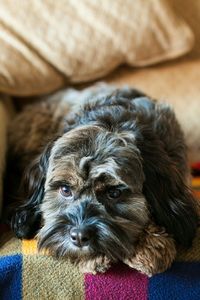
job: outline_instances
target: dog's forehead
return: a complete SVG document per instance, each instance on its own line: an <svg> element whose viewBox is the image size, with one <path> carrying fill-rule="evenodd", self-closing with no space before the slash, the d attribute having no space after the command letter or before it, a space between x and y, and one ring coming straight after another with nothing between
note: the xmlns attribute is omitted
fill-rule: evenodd
<svg viewBox="0 0 200 300"><path fill-rule="evenodd" d="M96 125L84 125L73 129L66 133L55 142L52 151L52 156L57 159L63 155L74 153L79 153L80 156L91 156L91 154L96 157L101 158L99 157L106 158L113 155L112 154L118 150L123 149L124 156L126 152L124 150L130 148L130 144L134 152L136 148L134 145L135 137L134 133L130 132L112 132L108 131L101 127Z"/></svg>
<svg viewBox="0 0 200 300"><path fill-rule="evenodd" d="M53 160L49 168L48 173L51 178L57 178L59 181L65 178L67 182L83 181L85 182L89 180L94 180L100 178L104 181L104 179L109 181L113 180L120 181L120 169L116 162L111 157L106 159L107 160L102 160L97 157L93 156L82 156L78 154L69 154Z"/></svg>
<svg viewBox="0 0 200 300"><path fill-rule="evenodd" d="M90 186L99 182L114 185L123 183L120 177L120 172L119 167L115 161L111 158L107 158L106 160L102 160L97 157L93 156L82 156L78 154L69 154L53 160L49 167L47 175L47 183L50 183L54 181L64 181L75 187L76 186L79 190L84 186Z"/></svg>
<svg viewBox="0 0 200 300"><path fill-rule="evenodd" d="M101 177L102 174L107 174L109 179L120 182L126 176L130 176L134 169L135 169L139 175L141 164L136 147L134 144L134 136L130 133L109 132L97 126L88 125L90 126L81 126L72 130L61 137L55 143L50 156L50 170L49 174L51 177L55 175L60 177L64 176L77 178L81 181Z"/></svg>
<svg viewBox="0 0 200 300"><path fill-rule="evenodd" d="M91 152L92 145L95 138L98 133L101 129L100 130L97 126L93 126L90 125L86 126L80 126L77 128L73 129L66 133L65 133L59 138L55 141L51 151L50 159L55 160L67 155L76 154L81 153L78 155L82 155L83 153L88 154Z"/></svg>

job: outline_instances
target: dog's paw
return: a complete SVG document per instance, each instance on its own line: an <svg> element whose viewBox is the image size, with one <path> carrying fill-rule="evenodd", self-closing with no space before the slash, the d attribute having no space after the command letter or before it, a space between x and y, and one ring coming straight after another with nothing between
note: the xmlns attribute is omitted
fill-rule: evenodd
<svg viewBox="0 0 200 300"><path fill-rule="evenodd" d="M150 277L155 274L154 266L150 264L152 263L144 264L146 263L142 260L139 260L138 257L132 257L134 258L129 258L124 260L123 262L131 268L132 268L149 277Z"/></svg>
<svg viewBox="0 0 200 300"><path fill-rule="evenodd" d="M151 224L146 230L146 234L145 235L138 244L136 248L135 252L132 257L125 258L123 262L129 266L150 277L155 274L163 272L169 268L174 260L176 255L176 247L175 242L172 237L167 234L164 229L158 227Z"/></svg>
<svg viewBox="0 0 200 300"><path fill-rule="evenodd" d="M15 234L18 238L23 239L23 238L28 239L34 237L35 234L38 228L39 220L39 215L34 214L34 212L23 209L16 209L11 218L10 222L11 228Z"/></svg>
<svg viewBox="0 0 200 300"><path fill-rule="evenodd" d="M111 261L105 256L100 256L95 258L86 260L81 260L79 263L79 268L81 272L86 273L91 273L95 275L95 274L100 273L104 273L109 269L111 265Z"/></svg>

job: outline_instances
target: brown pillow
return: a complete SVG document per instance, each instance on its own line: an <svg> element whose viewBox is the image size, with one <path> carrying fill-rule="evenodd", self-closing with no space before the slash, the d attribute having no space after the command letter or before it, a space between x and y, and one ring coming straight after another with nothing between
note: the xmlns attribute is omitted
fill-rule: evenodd
<svg viewBox="0 0 200 300"><path fill-rule="evenodd" d="M108 73L120 64L126 63L132 66L145 66L182 55L190 50L193 44L193 35L189 27L174 13L165 0L82 0L78 1L68 0L45 0L41 1L35 0L7 0L0 2L0 43L1 47L0 58L0 91L17 95L34 95L51 92L70 83L84 82L96 79Z"/></svg>

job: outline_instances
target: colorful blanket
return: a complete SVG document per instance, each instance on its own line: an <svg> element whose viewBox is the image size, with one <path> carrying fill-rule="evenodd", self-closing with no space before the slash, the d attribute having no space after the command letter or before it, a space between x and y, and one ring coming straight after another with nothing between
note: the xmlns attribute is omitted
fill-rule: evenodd
<svg viewBox="0 0 200 300"><path fill-rule="evenodd" d="M200 227L192 249L185 251L180 251L175 262L169 270L161 274L156 275L150 278L135 271L122 264L118 264L112 267L107 273L94 276L89 274L84 275L80 273L78 269L65 260L57 260L51 257L37 253L36 243L33 239L29 241L25 240L21 241L14 238L8 230L2 224L1 228L3 234L0 233L0 297L1 300L67 300L75 299L98 300L165 300L200 300ZM196 165L193 167L194 173L193 183L194 192L200 200L200 166Z"/></svg>

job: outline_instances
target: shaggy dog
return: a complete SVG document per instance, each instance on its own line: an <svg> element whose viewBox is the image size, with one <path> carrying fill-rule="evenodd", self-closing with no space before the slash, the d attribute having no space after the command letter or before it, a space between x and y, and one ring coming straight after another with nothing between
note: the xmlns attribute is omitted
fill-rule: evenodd
<svg viewBox="0 0 200 300"><path fill-rule="evenodd" d="M112 262L120 260L149 275L162 271L170 265L176 253L175 244L190 246L195 234L197 225L197 214L194 200L188 185L188 169L185 144L183 134L172 109L167 104L159 104L141 92L130 88L114 89L108 86L99 86L81 92L69 91L50 98L28 107L15 119L10 129L8 159L9 157L7 189L12 199L18 200L16 206L10 210L9 219L12 228L18 238L30 238L37 233L39 249L47 248L50 253L59 257L65 256L78 263L85 272L104 272ZM81 103L80 107L71 104L75 100ZM18 181L25 173L20 185Z"/></svg>

